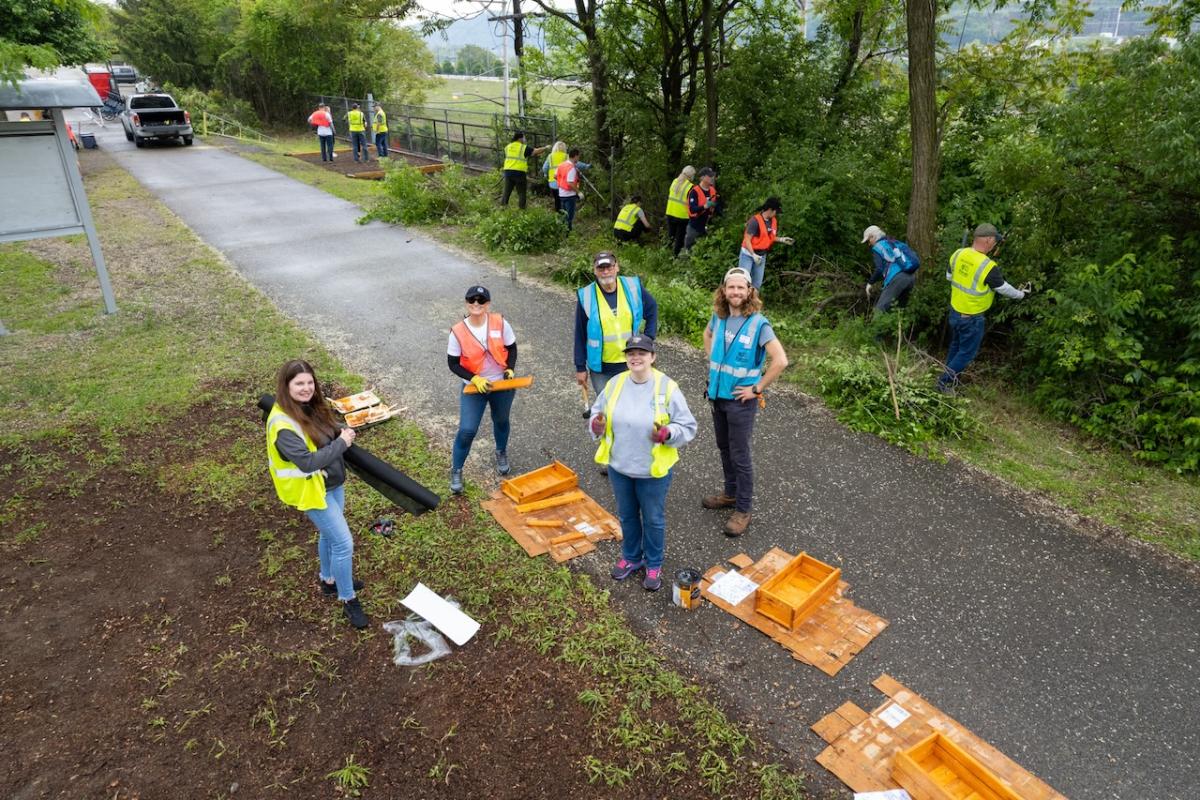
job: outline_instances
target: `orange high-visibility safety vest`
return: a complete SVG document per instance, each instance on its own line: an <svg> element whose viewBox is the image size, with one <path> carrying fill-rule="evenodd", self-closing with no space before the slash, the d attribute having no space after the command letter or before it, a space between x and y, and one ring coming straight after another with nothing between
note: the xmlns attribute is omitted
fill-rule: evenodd
<svg viewBox="0 0 1200 800"><path fill-rule="evenodd" d="M707 193L700 184L695 184L692 188L693 192L697 193L698 201L698 205L700 209L699 213L693 215L689 205L689 217L696 218L710 213L704 209L709 199L716 200L717 196L715 185L709 188Z"/></svg>
<svg viewBox="0 0 1200 800"><path fill-rule="evenodd" d="M458 341L461 351L460 364L475 375L481 374L485 361L485 349L468 327L464 319L453 326L452 331ZM508 350L503 341L503 316L497 313L488 314L486 335L487 351L503 369L507 361Z"/></svg>
<svg viewBox="0 0 1200 800"><path fill-rule="evenodd" d="M332 120L329 114L322 110L317 110L312 113L308 120L309 124L319 126L332 127Z"/></svg>
<svg viewBox="0 0 1200 800"><path fill-rule="evenodd" d="M770 249L777 237L777 219L766 220L761 213L756 213L752 218L757 221L759 231L757 235L750 238L750 244L753 251L757 254L762 253Z"/></svg>
<svg viewBox="0 0 1200 800"><path fill-rule="evenodd" d="M571 170L577 168L575 163L568 160L558 165L555 175L557 185L562 190L571 191L572 189L568 179L569 174Z"/></svg>

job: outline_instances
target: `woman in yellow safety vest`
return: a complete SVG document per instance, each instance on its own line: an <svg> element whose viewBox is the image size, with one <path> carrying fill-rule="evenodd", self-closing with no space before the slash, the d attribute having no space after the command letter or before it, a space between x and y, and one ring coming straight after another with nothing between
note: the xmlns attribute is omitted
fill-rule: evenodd
<svg viewBox="0 0 1200 800"><path fill-rule="evenodd" d="M696 169L692 166L687 164L681 171L670 187L665 213L666 217L668 238L672 244L673 253L677 256L683 246L689 217L688 208L688 196L693 186L692 179L695 175Z"/></svg>
<svg viewBox="0 0 1200 800"><path fill-rule="evenodd" d="M557 166L567 159L567 147L564 141L556 141L543 163L541 172L547 177L547 186L554 198L555 212L561 212L561 202L558 194L557 173Z"/></svg>
<svg viewBox="0 0 1200 800"><path fill-rule="evenodd" d="M463 491L462 471L486 409L490 407L496 449L495 456L498 474L508 475L510 467L506 451L510 432L510 414L516 390L494 390L491 385L494 381L513 378L517 356L515 334L509 323L499 313L491 313L490 292L480 284L467 289L465 296L467 316L452 327L447 346L447 360L450 371L462 379L464 391L469 384L475 388L473 393L459 392L459 427L453 444L450 489L457 495Z"/></svg>
<svg viewBox="0 0 1200 800"><path fill-rule="evenodd" d="M634 195L630 198L630 202L623 206L614 222L614 235L617 240L628 243L640 243L640 238L643 232L653 230L641 206L641 196Z"/></svg>
<svg viewBox="0 0 1200 800"><path fill-rule="evenodd" d="M353 539L344 515L344 484L346 475L343 455L355 440L356 434L352 428L339 428L310 364L297 358L286 362L278 372L274 405L267 418L267 455L272 479L278 496L283 503L304 512L318 529L319 586L324 596L336 595L343 603L343 612L355 628L365 629L370 623L355 593L363 584L354 580L352 572Z"/></svg>
<svg viewBox="0 0 1200 800"><path fill-rule="evenodd" d="M593 439L600 441L595 460L606 467L614 492L623 536L621 557L611 572L612 579L621 581L644 569L643 587L650 592L660 589L665 545L665 502L671 479L671 469L678 459L678 449L696 436L697 423L676 383L653 367L656 356L654 339L637 334L627 340L624 349L628 370L610 380L592 406L589 425Z"/></svg>

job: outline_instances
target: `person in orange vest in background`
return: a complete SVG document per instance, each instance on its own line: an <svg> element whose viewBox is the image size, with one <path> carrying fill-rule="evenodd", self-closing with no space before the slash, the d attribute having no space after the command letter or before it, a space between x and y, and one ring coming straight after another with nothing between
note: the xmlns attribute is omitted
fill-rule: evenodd
<svg viewBox="0 0 1200 800"><path fill-rule="evenodd" d="M325 162L334 160L334 125L331 113L328 105L322 104L308 117L308 125L315 126L321 153L321 160Z"/></svg>
<svg viewBox="0 0 1200 800"><path fill-rule="evenodd" d="M780 198L772 196L767 199L747 221L741 245L738 266L751 274L753 288L761 289L764 276L767 252L777 240L785 244L793 244L793 239L778 236L778 214L782 211Z"/></svg>
<svg viewBox="0 0 1200 800"><path fill-rule="evenodd" d="M693 186L688 195L688 209L689 219L683 247L688 251L698 238L706 235L708 222L716 212L717 192L715 188L715 173L710 167L704 167L697 173L699 182Z"/></svg>
<svg viewBox="0 0 1200 800"><path fill-rule="evenodd" d="M565 214L566 223L568 231L572 230L580 194L578 189L580 180L577 166L580 154L579 148L573 148L569 151L567 160L558 165L556 172L556 179L562 212Z"/></svg>
<svg viewBox="0 0 1200 800"><path fill-rule="evenodd" d="M463 389L468 384L473 385L477 393L467 394L460 391L459 401L460 411L459 426L453 445L450 490L459 495L463 490L462 471L481 422L485 408L490 407L496 449L495 454L497 473L506 476L511 470L506 452L510 431L510 414L516 390L495 391L491 387L492 382L513 377L518 354L515 335L509 323L499 313L491 313L489 290L479 284L467 289L465 296L467 316L452 327L447 346L447 360L450 371L463 380Z"/></svg>

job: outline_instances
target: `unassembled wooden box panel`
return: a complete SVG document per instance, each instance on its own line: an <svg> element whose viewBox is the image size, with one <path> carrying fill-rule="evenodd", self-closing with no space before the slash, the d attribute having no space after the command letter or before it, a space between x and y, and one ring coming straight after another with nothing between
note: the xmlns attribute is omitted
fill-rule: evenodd
<svg viewBox="0 0 1200 800"><path fill-rule="evenodd" d="M759 587L756 596L756 611L793 630L797 629L805 619L832 596L836 590L840 579L840 570L801 552L774 576Z"/></svg>
<svg viewBox="0 0 1200 800"><path fill-rule="evenodd" d="M572 470L557 460L546 466L501 482L501 491L519 505L539 500L576 488L578 484L578 475Z"/></svg>
<svg viewBox="0 0 1200 800"><path fill-rule="evenodd" d="M906 789L914 800L1022 800L1020 796L1008 787L990 770L952 741L936 731L908 750L897 751L893 764L892 777L902 787Z"/></svg>

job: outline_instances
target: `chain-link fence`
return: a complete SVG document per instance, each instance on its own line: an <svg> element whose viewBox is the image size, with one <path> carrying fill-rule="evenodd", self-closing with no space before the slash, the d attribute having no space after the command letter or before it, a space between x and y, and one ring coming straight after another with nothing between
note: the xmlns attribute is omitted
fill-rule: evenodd
<svg viewBox="0 0 1200 800"><path fill-rule="evenodd" d="M556 117L537 117L473 111L377 102L387 113L390 146L413 153L440 159L446 157L457 162L483 169L498 168L503 160L503 148L511 139L512 130L525 130L527 144L537 148L557 141L558 126ZM368 109L368 100L326 95L310 95L314 104L326 103L330 105L338 137L349 140L346 116L356 102L367 117L369 131L374 109Z"/></svg>

